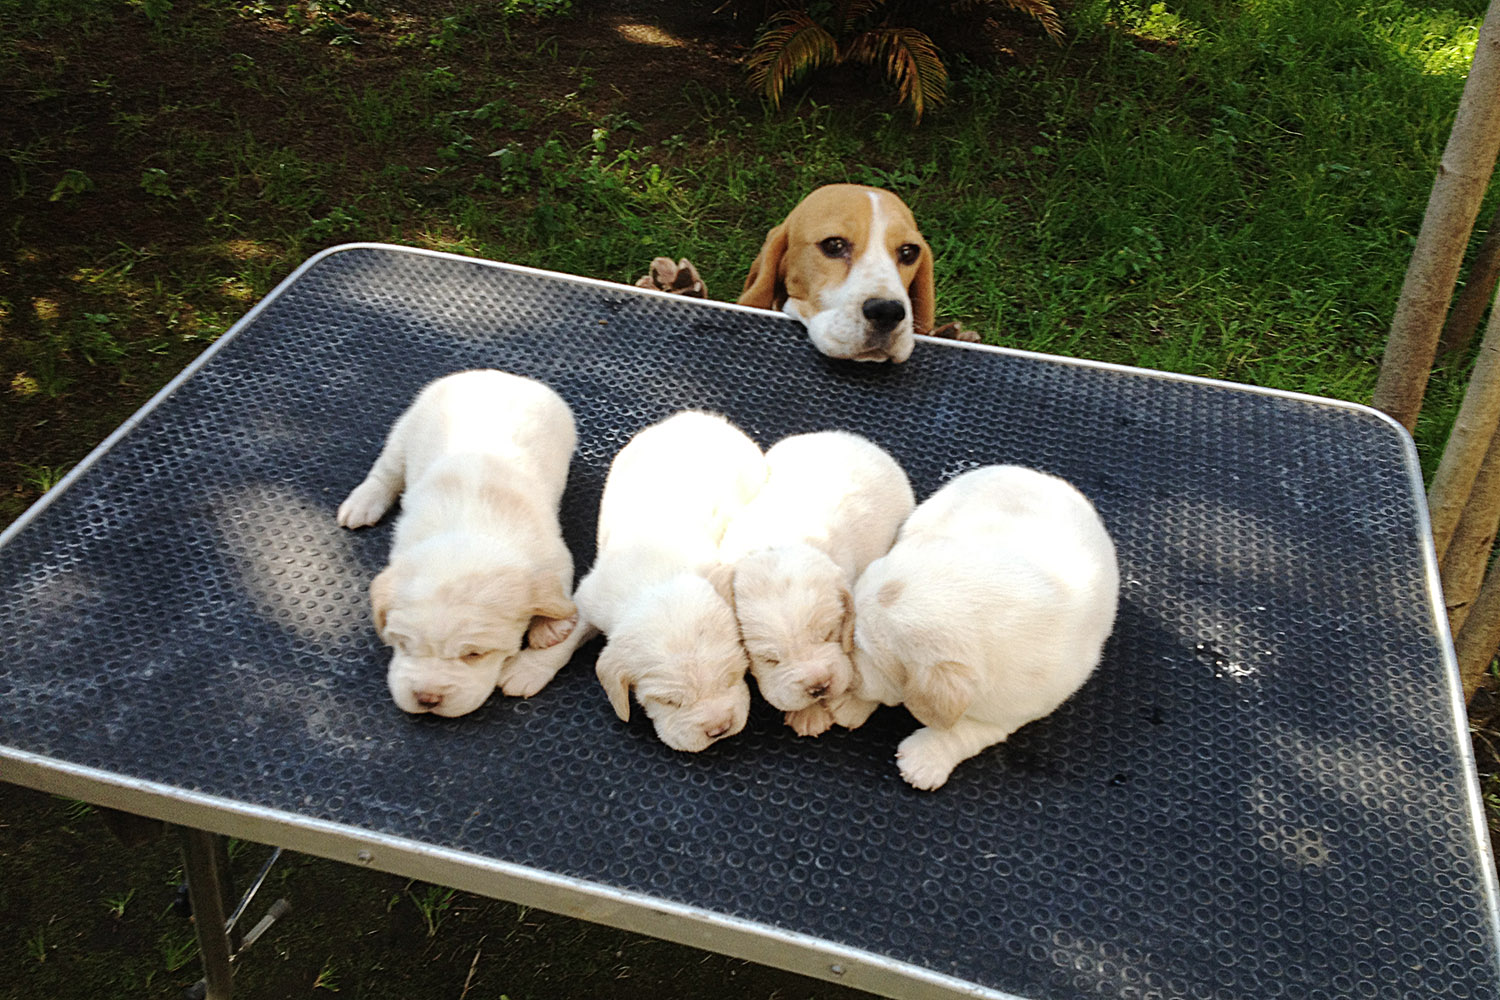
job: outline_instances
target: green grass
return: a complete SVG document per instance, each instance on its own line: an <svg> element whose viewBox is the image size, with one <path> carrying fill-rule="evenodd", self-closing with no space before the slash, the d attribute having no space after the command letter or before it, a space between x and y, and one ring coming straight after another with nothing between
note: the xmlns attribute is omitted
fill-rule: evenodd
<svg viewBox="0 0 1500 1000"><path fill-rule="evenodd" d="M939 320L959 319L993 343L1367 401L1416 232L1477 37L1479 0L1187 0L1165 4L1083 0L1071 6L1069 45L1029 44L1018 59L950 58L951 100L916 128L872 78L814 76L773 113L750 95L737 68L696 50L632 48L557 0L492 4L453 0L394 9L371 0L219 4L77 0L0 0L0 438L0 524L13 518L308 255L343 240L388 240L630 283L658 253L693 258L716 298L732 299L765 232L812 186L843 180L891 186L911 203L938 256ZM718 995L737 970L749 996L830 996L838 990L472 897L302 858L296 878L326 888L342 909L302 909L248 963L276 995L340 991L348 996L458 996L479 953L488 996L631 995L632 984L683 997ZM0 855L0 910L26 904L0 938L0 996L173 995L195 972L191 938L147 873L172 869L170 845L138 862L78 830L93 819L55 809ZM1462 395L1465 362L1435 376L1417 438L1429 470ZM566 955L553 970L527 966L538 951Z"/></svg>

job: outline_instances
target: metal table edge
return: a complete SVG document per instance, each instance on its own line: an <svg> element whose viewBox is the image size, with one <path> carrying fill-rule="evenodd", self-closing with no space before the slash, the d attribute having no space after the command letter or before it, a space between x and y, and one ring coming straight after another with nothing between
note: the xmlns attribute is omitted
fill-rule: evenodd
<svg viewBox="0 0 1500 1000"><path fill-rule="evenodd" d="M839 945L813 936L571 876L561 875L429 844L148 781L0 746L0 780L168 822L471 892L746 960L900 1000L972 997L987 1000L1027 1000L1020 997L854 947Z"/></svg>

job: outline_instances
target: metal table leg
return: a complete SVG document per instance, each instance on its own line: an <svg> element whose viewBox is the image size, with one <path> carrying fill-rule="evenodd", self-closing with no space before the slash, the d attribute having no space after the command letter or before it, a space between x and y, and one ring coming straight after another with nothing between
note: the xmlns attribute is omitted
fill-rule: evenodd
<svg viewBox="0 0 1500 1000"><path fill-rule="evenodd" d="M205 974L206 1000L230 1000L232 988L230 963L233 949L226 925L232 892L228 872L227 842L224 837L193 828L180 827L189 895L200 953Z"/></svg>

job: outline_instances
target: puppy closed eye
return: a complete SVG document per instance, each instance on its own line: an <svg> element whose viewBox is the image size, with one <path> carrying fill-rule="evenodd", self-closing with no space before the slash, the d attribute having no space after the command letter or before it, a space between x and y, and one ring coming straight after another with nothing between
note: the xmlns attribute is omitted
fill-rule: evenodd
<svg viewBox="0 0 1500 1000"><path fill-rule="evenodd" d="M650 699L661 705L670 708L681 708L683 703L680 697L671 696L669 697L657 697Z"/></svg>
<svg viewBox="0 0 1500 1000"><path fill-rule="evenodd" d="M495 651L489 650L468 649L461 653L459 657L461 661L467 664L478 664Z"/></svg>

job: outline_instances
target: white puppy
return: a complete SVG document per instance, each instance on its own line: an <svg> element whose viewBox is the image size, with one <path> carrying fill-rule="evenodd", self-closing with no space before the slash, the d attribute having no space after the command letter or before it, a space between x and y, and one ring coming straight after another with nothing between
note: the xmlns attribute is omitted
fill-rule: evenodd
<svg viewBox="0 0 1500 1000"><path fill-rule="evenodd" d="M748 666L731 603L728 568L720 564L717 551L728 521L758 492L765 480L764 455L752 440L720 416L687 410L637 433L613 460L600 503L597 560L576 590L580 628L550 656L558 657L600 630L609 638L597 661L596 672L619 719L628 721L632 689L663 741L674 749L695 752L744 728L749 709Z"/></svg>
<svg viewBox="0 0 1500 1000"><path fill-rule="evenodd" d="M767 480L763 490L730 526L721 545L721 558L734 566L735 608L754 675L764 699L786 713L786 722L802 735L819 735L834 723L824 700L841 698L853 682L854 581L870 562L886 553L915 503L907 475L891 456L868 439L847 432L829 431L787 437L766 452Z"/></svg>
<svg viewBox="0 0 1500 1000"><path fill-rule="evenodd" d="M877 704L903 704L924 726L901 742L897 754L901 776L918 789L941 787L957 764L1005 738L1022 725L1051 713L1084 684L1099 661L1116 614L1119 576L1113 544L1091 502L1062 479L1012 465L975 469L956 478L915 509L888 555L874 561L855 585L857 690L834 709L840 723L858 726Z"/></svg>
<svg viewBox="0 0 1500 1000"><path fill-rule="evenodd" d="M499 371L483 370L453 374L427 385L394 424L370 472L338 509L338 523L350 529L374 524L400 495L403 509L394 529L389 564L370 584L373 619L381 640L394 649L387 680L395 703L406 712L458 716L476 710L497 686L507 695L530 696L543 688L562 664L533 653L560 641L572 631L576 610L569 593L574 565L558 525L558 510L576 437L573 415L564 400L541 382ZM533 648L522 651L523 636Z"/></svg>

